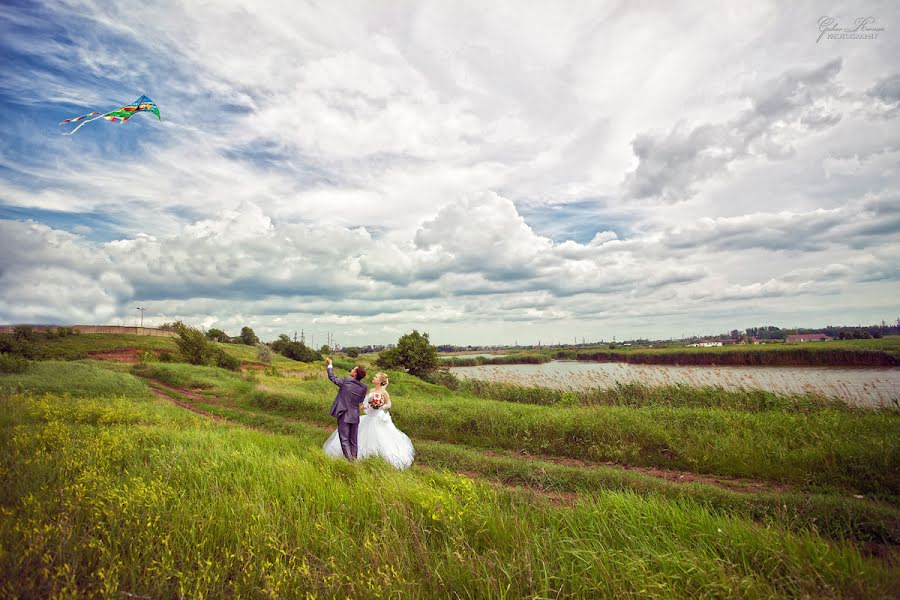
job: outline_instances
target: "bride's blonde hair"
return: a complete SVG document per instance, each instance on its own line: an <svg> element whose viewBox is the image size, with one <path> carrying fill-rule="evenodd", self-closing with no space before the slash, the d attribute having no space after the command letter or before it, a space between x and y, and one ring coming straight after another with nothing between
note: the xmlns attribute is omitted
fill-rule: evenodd
<svg viewBox="0 0 900 600"><path fill-rule="evenodd" d="M378 372L373 379L373 384L375 380L381 380L381 384L383 387L388 385L389 381L387 374L383 372Z"/></svg>

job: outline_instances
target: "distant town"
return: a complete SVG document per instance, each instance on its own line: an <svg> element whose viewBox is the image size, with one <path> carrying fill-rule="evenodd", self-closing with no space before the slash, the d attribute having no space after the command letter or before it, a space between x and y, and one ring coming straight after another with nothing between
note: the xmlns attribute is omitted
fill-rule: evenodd
<svg viewBox="0 0 900 600"><path fill-rule="evenodd" d="M830 325L819 328L780 328L776 326L761 326L710 335L697 335L661 340L639 338L635 339L617 340L615 336L610 340L573 339L571 343L561 341L547 342L540 340L535 344L488 344L476 345L436 344L437 352L445 353L479 351L495 351L596 348L601 346L611 348L634 347L648 348L657 347L712 347L747 344L813 343L834 340L871 339L900 335L900 317L891 323L885 321L872 325ZM0 333L13 333L16 327L25 327L40 332L62 328L81 333L135 333L143 335L174 335L171 323L165 323L158 328L111 325L0 325ZM327 334L325 342L320 348L302 332L291 335L281 334L273 344L295 342L321 352L351 352L355 354L373 353L393 348L395 344L377 344L345 346L337 342L333 334ZM240 335L232 337L216 327L205 331L206 336L215 341L241 343L259 343L259 339L250 327L244 327Z"/></svg>

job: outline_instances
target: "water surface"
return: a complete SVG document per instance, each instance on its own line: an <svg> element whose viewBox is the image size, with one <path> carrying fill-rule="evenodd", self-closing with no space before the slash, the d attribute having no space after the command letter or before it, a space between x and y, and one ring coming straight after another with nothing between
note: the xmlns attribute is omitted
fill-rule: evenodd
<svg viewBox="0 0 900 600"><path fill-rule="evenodd" d="M465 367L453 367L450 371L462 378L470 378L564 389L587 389L597 387L613 387L618 383L639 383L647 385L667 385L718 386L727 389L761 389L785 394L811 392L838 398L854 405L872 407L887 406L900 408L900 368L782 367L693 366L649 365L611 362L554 361L542 364L488 365Z"/></svg>

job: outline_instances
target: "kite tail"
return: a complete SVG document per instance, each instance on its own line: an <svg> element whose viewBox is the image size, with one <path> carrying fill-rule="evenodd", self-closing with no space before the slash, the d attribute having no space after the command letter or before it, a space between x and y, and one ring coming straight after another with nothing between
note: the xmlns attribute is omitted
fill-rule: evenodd
<svg viewBox="0 0 900 600"><path fill-rule="evenodd" d="M106 115L101 115L82 122L70 132L62 134L65 135L71 136L86 124L104 117Z"/></svg>

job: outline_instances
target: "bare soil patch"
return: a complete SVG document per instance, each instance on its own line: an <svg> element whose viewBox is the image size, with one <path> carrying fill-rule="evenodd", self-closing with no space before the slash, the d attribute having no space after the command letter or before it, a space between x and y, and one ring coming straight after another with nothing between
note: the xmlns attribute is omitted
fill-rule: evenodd
<svg viewBox="0 0 900 600"><path fill-rule="evenodd" d="M92 359L126 363L140 363L140 354L145 351L149 351L157 358L163 354L170 354L170 352L159 350L147 350L139 348L124 348L120 349L103 351L96 351L88 352L87 356Z"/></svg>

